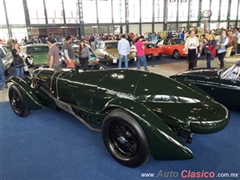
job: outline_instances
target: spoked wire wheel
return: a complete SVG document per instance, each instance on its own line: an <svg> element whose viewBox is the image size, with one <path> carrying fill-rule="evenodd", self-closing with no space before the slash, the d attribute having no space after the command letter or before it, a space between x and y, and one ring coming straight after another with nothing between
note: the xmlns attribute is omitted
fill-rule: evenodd
<svg viewBox="0 0 240 180"><path fill-rule="evenodd" d="M150 155L150 150L148 140L142 128L139 124L137 120L127 112L121 109L115 109L106 116L103 122L102 127L102 134L103 140L107 149L114 159L120 163L126 166L131 167L137 167L145 163L149 159Z"/></svg>
<svg viewBox="0 0 240 180"><path fill-rule="evenodd" d="M28 115L30 111L25 107L24 101L20 92L16 86L16 84L15 86L14 84L10 86L9 91L9 101L12 108L15 113L19 116L24 117Z"/></svg>

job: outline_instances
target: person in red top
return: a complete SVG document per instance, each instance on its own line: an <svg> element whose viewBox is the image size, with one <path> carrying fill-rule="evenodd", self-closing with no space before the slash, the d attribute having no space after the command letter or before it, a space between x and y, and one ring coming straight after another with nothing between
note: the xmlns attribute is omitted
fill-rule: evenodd
<svg viewBox="0 0 240 180"><path fill-rule="evenodd" d="M140 63L142 62L144 66L146 72L149 72L147 65L146 59L144 51L145 47L143 43L141 42L144 40L144 36L140 36L138 42L137 40L135 47L136 45L137 55L138 60L137 63L137 69L140 70Z"/></svg>

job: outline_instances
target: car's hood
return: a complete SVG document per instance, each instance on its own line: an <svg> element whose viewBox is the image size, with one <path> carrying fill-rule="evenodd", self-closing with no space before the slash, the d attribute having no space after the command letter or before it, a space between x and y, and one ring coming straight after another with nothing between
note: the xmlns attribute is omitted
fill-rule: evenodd
<svg viewBox="0 0 240 180"><path fill-rule="evenodd" d="M113 55L117 57L118 57L119 53L117 49L107 49L105 50L108 54ZM136 49L131 49L130 52L136 52Z"/></svg>
<svg viewBox="0 0 240 180"><path fill-rule="evenodd" d="M32 56L34 57L34 65L37 65L48 64L49 60L48 59L48 54L45 52L41 52L43 53L35 53L37 54L33 53L32 52Z"/></svg>
<svg viewBox="0 0 240 180"><path fill-rule="evenodd" d="M204 104L196 103L187 103L180 105L176 103L163 104L155 103L145 103L145 105L155 113L168 124L175 127L179 126L183 129L191 129L192 132L197 133L211 133L218 132L226 126L229 121L230 117L228 111L225 107L218 103L206 97Z"/></svg>
<svg viewBox="0 0 240 180"><path fill-rule="evenodd" d="M138 98L136 101L139 101L145 105L167 123L175 127L180 125L182 129L190 129L197 133L211 133L216 132L224 128L228 121L229 120L228 113L225 107L218 103L213 100L209 95L202 91L198 91L199 88L193 85L189 86L180 82L161 76L157 76L153 74L148 74L147 76L143 76L140 80L135 91ZM203 71L206 75L207 73L212 74L216 73L216 71ZM197 74L197 71L188 73ZM154 82L150 80L150 79L154 79Z"/></svg>

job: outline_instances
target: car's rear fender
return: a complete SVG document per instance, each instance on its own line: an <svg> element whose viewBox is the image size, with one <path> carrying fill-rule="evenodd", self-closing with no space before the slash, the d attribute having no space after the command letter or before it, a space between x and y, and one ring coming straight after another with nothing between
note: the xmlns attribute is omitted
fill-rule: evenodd
<svg viewBox="0 0 240 180"><path fill-rule="evenodd" d="M103 112L108 109L117 108L121 108L128 112L136 119L143 129L147 137L150 144L150 147L153 158L157 160L166 159L186 159L193 158L193 153L186 145L177 135L176 133L172 131L170 127L161 119L158 116L145 106L143 104L135 102L131 100L125 99L115 99L111 101L104 107Z"/></svg>
<svg viewBox="0 0 240 180"><path fill-rule="evenodd" d="M8 79L8 82L12 82L19 90L24 100L25 105L28 110L37 110L42 108L42 105L36 95L33 88L31 88L27 82L25 80L18 77L13 76Z"/></svg>

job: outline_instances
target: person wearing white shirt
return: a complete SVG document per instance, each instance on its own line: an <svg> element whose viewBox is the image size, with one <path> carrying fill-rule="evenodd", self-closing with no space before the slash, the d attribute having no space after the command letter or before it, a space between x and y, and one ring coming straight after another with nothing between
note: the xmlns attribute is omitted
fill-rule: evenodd
<svg viewBox="0 0 240 180"><path fill-rule="evenodd" d="M128 55L130 52L130 47L129 40L128 42L125 38L125 35L123 35L122 34L121 39L118 43L119 60L118 64L118 68L121 68L122 66L122 58L124 57L125 68L128 69Z"/></svg>
<svg viewBox="0 0 240 180"><path fill-rule="evenodd" d="M199 40L195 35L195 31L193 30L191 31L190 32L190 36L186 39L185 46L185 50L188 54L188 70L192 70L194 67L196 58L197 48L199 45Z"/></svg>

